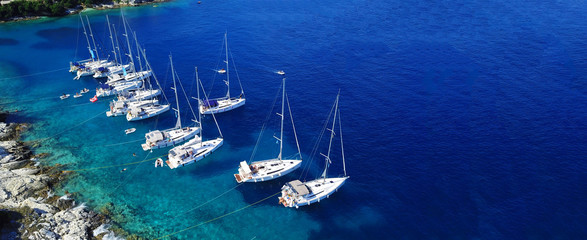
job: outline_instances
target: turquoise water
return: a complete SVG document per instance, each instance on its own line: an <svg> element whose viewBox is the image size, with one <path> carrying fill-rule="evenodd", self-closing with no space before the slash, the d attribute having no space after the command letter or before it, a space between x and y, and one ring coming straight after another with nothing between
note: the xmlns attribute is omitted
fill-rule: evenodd
<svg viewBox="0 0 587 240"><path fill-rule="evenodd" d="M229 216L177 233L173 238L267 239L587 239L586 145L587 91L587 22L583 21L587 8L584 2L472 1L434 2L410 1L255 1L197 2L182 0L124 10L168 96L172 96L168 57L172 53L176 70L188 92L193 92L194 66L198 66L203 85L209 90L218 64L222 59L222 43L225 30L247 98L245 107L217 116L226 143L217 152L199 163L175 170L153 167L153 160L141 162L165 154L167 149L144 153L138 144L149 129L173 127L175 120L171 111L151 120L129 123L123 118L106 118L107 101L89 102L89 96L59 100L58 95L96 87L97 82L89 77L76 82L66 69L70 60L88 57L77 16L0 24L0 105L18 111L10 120L34 123L25 140L46 139L37 150L52 153L45 164L65 164L65 170L90 169L76 172L58 192L72 191L78 200L98 210L108 207L116 224L130 232L153 239L211 220L277 193L284 182L300 177L301 170L273 182L237 186L233 176L240 161L249 159L260 130L280 86L281 77L274 72L283 69L287 74L287 88L306 166L309 170L308 181L321 173L323 160L309 156L338 89L341 93L341 110L349 181L327 201L297 210L279 207L276 196ZM109 14L113 23L120 27L119 10L87 12L99 45L109 47L104 15ZM259 160L277 155L276 133L278 117L271 117L255 160ZM204 138L216 138L218 134L210 117L204 118ZM285 134L285 156L297 152L290 129ZM333 158L332 177L343 173L339 158ZM223 96L222 82L217 78L211 96ZM184 118L186 124L190 114L182 98ZM124 135L125 128L137 127L135 134ZM108 166L139 162L129 166ZM233 94L239 91L234 83Z"/></svg>
<svg viewBox="0 0 587 240"><path fill-rule="evenodd" d="M232 176L238 166L238 162L249 158L265 116L279 87L280 77L262 66L246 65L247 49L239 46L245 39L237 39L238 30L230 31L231 48L245 59L236 59L245 87L255 84L249 79L261 72L264 82L268 79L274 82L262 84L267 87L267 96L253 96L256 92L244 90L251 95L246 107L222 116L217 117L227 140L220 150L196 165L174 170L153 167L154 160L132 165L99 169L92 168L136 162L166 155L168 148L144 153L139 145L144 141L143 134L151 129L172 127L174 122L173 114L168 113L151 120L129 123L122 117L106 118L107 98L91 104L88 100L93 91L81 98L60 100L61 93L73 93L84 88L95 89L97 83L92 77L73 82L73 76L65 70L71 60L88 58L85 41L78 29L80 21L76 15L58 19L43 19L30 22L10 23L0 26L3 37L8 36L19 41L16 46L2 46L0 78L33 74L54 70L43 74L2 80L2 88L11 90L3 93L2 101L18 112L13 118L17 121L25 121L34 123L25 140L51 138L41 143L37 151L51 153L45 164L64 164L66 170L91 169L75 172L58 193L73 192L77 199L98 210L108 205L115 223L131 233L150 238L159 237L203 222L248 205L279 191L284 181L242 186L199 208L193 208L235 187L236 183ZM167 54L173 53L177 69L187 90L193 91L193 66L201 64L201 78L211 78L219 56L224 31L229 28L208 31L215 35L202 38L194 37L203 33L187 25L172 32L161 31L171 21L166 17L192 4L180 1L160 5L156 8L149 6L125 9L126 14L148 52L149 58L161 82L169 87L171 83ZM276 205L277 195L270 199L232 216L174 235L179 239L192 239L196 237L224 239L242 237L267 239L286 232L290 239L309 238L310 231L319 229L321 224L302 211L294 211ZM120 25L119 11L88 11L98 43L110 47L105 34L105 14L110 14L112 23ZM272 120L273 129L268 130L256 158L257 160L277 156L277 145L269 138L278 127ZM205 137L214 138L219 135L211 118L205 118ZM212 50L206 59L192 47L181 47L186 45L201 45ZM285 154L295 153L293 138L286 138ZM231 134L231 126L237 126L246 121L248 125ZM191 117L183 99L184 123ZM139 129L134 134L125 135L123 130L132 127ZM221 88L217 86L213 94L221 95ZM268 228L268 223L282 223ZM294 227L288 223L304 226L304 228ZM166 89L167 95L171 97L172 92ZM173 41L184 41L169 45Z"/></svg>

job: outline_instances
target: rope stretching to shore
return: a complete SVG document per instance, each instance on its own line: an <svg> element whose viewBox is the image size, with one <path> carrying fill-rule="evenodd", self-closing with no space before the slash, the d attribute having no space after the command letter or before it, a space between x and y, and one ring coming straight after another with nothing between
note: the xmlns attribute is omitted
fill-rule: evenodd
<svg viewBox="0 0 587 240"><path fill-rule="evenodd" d="M164 238L183 232L200 226L220 219L228 216L246 209L248 208L264 201L281 193L281 191L280 191L256 202L240 208L231 212L225 214L217 217L186 228L166 235L156 238L154 239L156 240Z"/></svg>

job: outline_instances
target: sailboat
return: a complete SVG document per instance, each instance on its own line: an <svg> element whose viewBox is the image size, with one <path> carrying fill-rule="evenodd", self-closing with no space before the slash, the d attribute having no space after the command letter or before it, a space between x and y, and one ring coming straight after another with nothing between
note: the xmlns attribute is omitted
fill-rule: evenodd
<svg viewBox="0 0 587 240"><path fill-rule="evenodd" d="M114 102L127 102L125 103L139 101L153 98L158 96L162 94L160 89L138 89L136 90L132 90L118 95L118 99Z"/></svg>
<svg viewBox="0 0 587 240"><path fill-rule="evenodd" d="M125 82L127 81L117 84L113 85L105 84L101 84L99 88L96 89L96 96L101 97L105 97L114 95L118 94L122 94L131 90L139 89L143 84L143 82L141 81L135 81Z"/></svg>
<svg viewBox="0 0 587 240"><path fill-rule="evenodd" d="M145 135L146 143L141 145L144 151L162 148L170 146L186 141L186 140L194 137L200 130L200 128L195 126L182 127L181 120L181 116L177 91L176 78L175 80L176 73L175 73L171 55L170 54L171 71L173 78L173 82L174 86L173 89L175 93L176 103L177 109L175 109L177 117L177 121L175 127L169 129L163 130L159 130L151 131ZM188 99L188 103L191 110L191 106ZM195 120L195 114L194 114L194 119L193 121L197 123ZM196 73L197 75L197 68Z"/></svg>
<svg viewBox="0 0 587 240"><path fill-rule="evenodd" d="M130 109L126 115L127 122L128 121L137 121L142 120L156 116L164 112L169 111L171 105L167 104L160 104L156 103L158 104L149 104L142 106L130 108Z"/></svg>
<svg viewBox="0 0 587 240"><path fill-rule="evenodd" d="M97 46L93 34L89 20L87 16L86 17L88 29L90 32L89 36L91 37L94 49L92 50L88 35L85 26L83 19L80 13L80 20L81 20L88 46L88 49L92 58L88 61L87 60L81 64L78 62L77 66L73 65L73 69L70 62L70 71L75 68L76 76L73 80L77 80L84 76L94 75L94 70L100 68L106 68L114 65L114 63L110 61L106 60L100 60L99 53L98 55Z"/></svg>
<svg viewBox="0 0 587 240"><path fill-rule="evenodd" d="M222 74L226 74L226 78L225 82L227 86L227 92L225 97L201 101L199 105L199 111L203 114L215 114L224 112L240 107L244 105L246 100L245 98L243 89L239 78L239 84L241 88L241 92L239 97L230 97L230 77L229 72L228 49L227 35L225 32L225 50L226 60L224 61L226 64L226 69L222 69L217 72Z"/></svg>
<svg viewBox="0 0 587 240"><path fill-rule="evenodd" d="M115 116L122 116L127 114L130 110L130 109L137 108L153 104L158 104L160 100L156 99L146 99L148 100L143 100L130 102L118 101L114 101L110 103L110 111L107 111L106 114L108 117Z"/></svg>
<svg viewBox="0 0 587 240"><path fill-rule="evenodd" d="M237 182L258 182L276 179L293 171L300 167L302 160L300 159L282 159L283 147L283 134L284 108L286 99L285 90L285 78L283 78L282 102L281 113L276 114L281 117L281 132L279 138L275 137L280 143L280 147L279 154L276 158L267 160L253 162L249 164L245 161L240 162L238 170L238 174L233 174ZM295 129L292 125L297 144L297 134L295 134ZM298 153L301 157L301 154L298 146ZM293 117L292 122L293 124Z"/></svg>
<svg viewBox="0 0 587 240"><path fill-rule="evenodd" d="M129 66L131 67L129 72L126 68L121 68L118 73L114 73L109 75L106 84L112 85L126 82L138 81L147 79L153 75L150 69L143 71L141 61L141 53L137 38L135 33L134 38L137 49L137 59L140 65L141 71L136 71L135 66L134 58L132 53L132 49L130 43L127 27L127 23L125 19L122 10L121 12L122 18L124 26L124 34L126 41L128 49L128 56L130 60Z"/></svg>
<svg viewBox="0 0 587 240"><path fill-rule="evenodd" d="M110 111L105 112L108 117L113 116L117 116L126 115L130 109L143 106L150 104L159 104L158 99L151 99L161 94L161 89L144 89L144 85L142 89L130 90L130 91L119 94L117 100L113 100L110 104Z"/></svg>
<svg viewBox="0 0 587 240"><path fill-rule="evenodd" d="M173 169L194 163L201 160L209 155L223 145L224 140L221 132L217 122L213 113L212 112L212 116L215 122L220 135L218 138L206 141L202 141L203 124L201 120L201 112L198 112L200 125L200 131L198 135L194 136L194 138L180 146L175 147L170 150L168 156L169 159L166 162L169 167ZM199 87L202 85L196 73L196 80L198 88L198 102L200 102L199 95Z"/></svg>
<svg viewBox="0 0 587 240"><path fill-rule="evenodd" d="M149 104L144 106L132 108L129 111L126 116L127 121L136 121L145 119L153 117L163 113L170 110L170 104ZM143 50L142 54L149 69L149 71L152 71ZM155 77L155 79L160 89L161 87ZM168 100L163 93L166 101ZM131 82L137 82L136 80ZM137 81L140 82L142 81Z"/></svg>
<svg viewBox="0 0 587 240"><path fill-rule="evenodd" d="M325 168L322 174L321 178L306 182L302 182L298 180L291 181L285 184L282 188L281 196L278 201L286 207L294 207L298 208L301 206L309 205L316 202L319 202L325 198L327 198L341 187L349 177L346 173L343 142L342 137L342 128L340 122L340 112L338 108L339 98L338 94L334 106L333 120L331 129L326 129L331 132L329 145L327 154L321 154L325 159ZM330 157L331 153L332 142L335 135L335 125L338 117L339 119L339 130L342 161L343 163L344 177L327 178L327 172L331 161Z"/></svg>
<svg viewBox="0 0 587 240"><path fill-rule="evenodd" d="M117 40L115 45L114 38L112 32L108 15L106 15L109 33L109 38L110 38L113 50L112 52L114 55L114 65L107 67L100 67L94 70L94 74L93 77L97 79L99 78L103 78L107 77L111 75L118 74L122 73L131 69L131 65L129 64L124 65L122 62L122 56L116 51L121 49L118 46L117 48L118 40ZM120 63L118 58L120 55Z"/></svg>

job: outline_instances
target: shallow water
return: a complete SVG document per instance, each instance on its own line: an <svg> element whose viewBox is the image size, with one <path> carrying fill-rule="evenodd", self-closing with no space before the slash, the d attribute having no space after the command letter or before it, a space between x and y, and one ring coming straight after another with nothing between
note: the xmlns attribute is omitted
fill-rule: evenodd
<svg viewBox="0 0 587 240"><path fill-rule="evenodd" d="M236 186L233 175L240 161L248 159L280 84L281 77L273 72L283 69L287 74L287 88L305 162L310 169L309 180L322 172L323 159L308 157L337 92L341 90L341 107L349 181L335 195L321 203L296 210L280 208L275 197L229 216L173 235L179 239L208 238L249 238L322 239L326 238L487 239L521 239L585 238L586 210L585 139L587 52L585 15L587 8L582 2L530 3L524 1L484 2L354 1L343 3L332 1L283 1L213 2L178 1L124 10L167 94L172 96L168 59L170 53L187 92L193 92L194 67L198 65L201 80L208 89L222 56L221 47L225 31L248 100L243 108L217 116L226 144L204 161L176 170L153 168L153 161L126 166L76 172L59 192L70 191L93 208L101 209L111 203L114 221L128 231L150 238L163 236L231 212L278 192L283 183L300 176L301 170L273 182L243 185L196 210L188 211ZM59 100L58 95L96 87L97 82L89 77L76 82L66 68L71 60L89 57L77 16L0 24L0 89L2 106L20 110L11 120L35 123L25 140L49 138L37 150L53 153L45 164L65 163L68 170L93 168L135 162L166 154L166 149L143 153L139 141L147 130L174 126L175 119L170 111L155 119L129 123L123 118L106 118L107 100L90 103L89 96ZM110 14L112 23L120 27L119 10L88 11L96 39L105 50L110 48L104 16ZM277 146L272 136L278 128L277 117L272 117L255 159L259 160L277 155ZM219 136L210 117L204 118L204 138ZM291 132L285 132L285 156L297 152ZM340 158L332 160L331 175L343 174ZM216 78L212 96L222 96L222 83ZM188 123L188 108L182 98L183 121ZM125 136L124 129L136 127L136 132ZM233 95L238 93L237 84L233 84Z"/></svg>

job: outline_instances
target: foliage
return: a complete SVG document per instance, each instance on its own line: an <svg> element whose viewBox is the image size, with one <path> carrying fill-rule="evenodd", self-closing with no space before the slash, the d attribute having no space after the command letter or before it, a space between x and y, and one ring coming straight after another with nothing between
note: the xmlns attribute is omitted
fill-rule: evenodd
<svg viewBox="0 0 587 240"><path fill-rule="evenodd" d="M104 3L111 2L111 0L32 0L28 1L24 0L17 0L5 5L0 6L0 20L9 20L16 17L37 16L62 16L67 14L67 9L75 8L79 7L83 4L87 6Z"/></svg>

